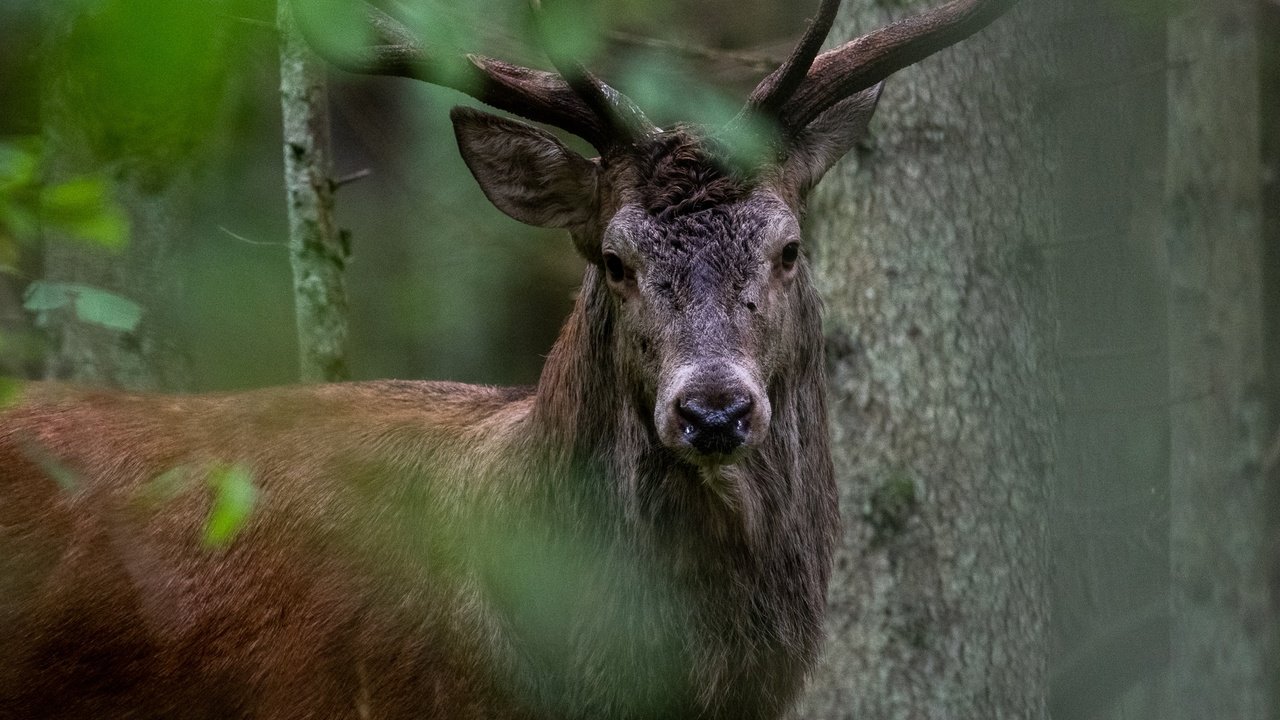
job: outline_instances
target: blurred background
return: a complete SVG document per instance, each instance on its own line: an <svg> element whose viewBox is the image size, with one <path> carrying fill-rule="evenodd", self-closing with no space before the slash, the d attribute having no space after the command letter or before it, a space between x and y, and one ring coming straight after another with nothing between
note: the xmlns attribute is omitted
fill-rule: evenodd
<svg viewBox="0 0 1280 720"><path fill-rule="evenodd" d="M298 364L284 196L275 5L257 0L176 3L159 0L6 0L0 4L0 373L13 378L76 377L77 353L66 316L133 337L166 369L146 386L183 391L230 390L296 382ZM1183 290L1169 270L1165 207L1172 121L1182 119L1168 80L1187 60L1170 52L1169 30L1181 7L1154 0L1067 0L1047 20L1055 64L1038 96L1065 150L1058 171L1057 234L1048 253L1055 277L1062 409L1051 514L1053 651L1048 665L1054 718L1157 718L1169 652L1170 480L1179 406L1198 399L1169 372L1180 347L1169 304ZM427 378L494 384L533 384L574 295L583 264L564 235L521 225L490 207L458 157L447 109L474 102L457 92L407 80L356 76L335 71L330 76L332 139L339 225L350 233L350 367L353 378ZM758 0L628 0L583 6L583 31L567 47L664 124L676 119L723 120L788 52L817 3ZM1262 338L1250 352L1263 369L1250 424L1267 428L1257 452L1269 507L1279 507L1275 421L1280 411L1280 1L1254 2L1254 23L1226 30L1255 44L1257 65L1238 68L1258 83L1257 104L1216 110L1256 120L1259 156ZM544 67L520 0L384 4L433 41ZM1274 702L1280 679L1272 656L1267 706L1251 717L1280 717ZM1275 635L1275 613L1252 619L1259 634ZM78 287L80 303L73 308L52 289ZM903 3L879 0L890 17ZM1275 559L1278 543L1258 556ZM889 82L910 82L909 69Z"/></svg>

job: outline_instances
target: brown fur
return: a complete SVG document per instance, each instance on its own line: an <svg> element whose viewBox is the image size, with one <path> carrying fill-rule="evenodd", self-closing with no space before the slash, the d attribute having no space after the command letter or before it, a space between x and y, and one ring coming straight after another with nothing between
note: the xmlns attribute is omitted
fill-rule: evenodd
<svg viewBox="0 0 1280 720"><path fill-rule="evenodd" d="M655 444L599 365L609 359L609 339L598 330L604 291L588 285L548 364L536 395L442 383L383 382L279 389L223 396L157 397L31 386L23 402L0 417L0 557L4 558L0 717L773 717L786 706L817 649L834 509L822 431L811 419L822 415L817 361L777 389L779 407L791 407L775 441L737 471L736 500L724 498ZM226 549L206 549L198 541L211 504L202 469L229 461L251 467L262 497L241 535ZM170 497L153 497L147 484L179 466L190 476ZM818 436L799 441L807 426Z"/></svg>
<svg viewBox="0 0 1280 720"><path fill-rule="evenodd" d="M649 164L579 161L541 134L467 112L454 113L469 164L498 206L519 215L549 192L559 206L590 209L570 227L590 263L581 293L535 389L498 389L443 383L389 381L272 389L240 394L166 397L33 385L0 421L0 718L299 717L366 718L777 718L786 711L818 653L837 504L826 438L819 304L803 260L784 275L775 266L781 246L797 237L796 214L774 191L726 176L688 136L677 132L640 151ZM660 428L669 394L740 382L759 392L749 446L729 459L699 458ZM206 547L200 539L211 510L210 471L232 463L249 469L260 497L241 533L227 547ZM623 288L605 281L600 248L624 254L637 268L637 283ZM521 173L506 173L502 157L521 157ZM554 213L554 223L583 213Z"/></svg>

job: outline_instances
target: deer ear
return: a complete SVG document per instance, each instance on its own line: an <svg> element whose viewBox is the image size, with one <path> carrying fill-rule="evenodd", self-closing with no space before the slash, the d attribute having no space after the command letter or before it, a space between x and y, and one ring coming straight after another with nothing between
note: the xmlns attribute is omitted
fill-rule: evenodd
<svg viewBox="0 0 1280 720"><path fill-rule="evenodd" d="M569 149L551 134L527 124L464 107L454 107L450 114L462 158L488 198L497 208L518 221L541 227L570 228L584 224L594 216L599 172L597 164Z"/></svg>
<svg viewBox="0 0 1280 720"><path fill-rule="evenodd" d="M836 104L817 117L795 137L782 167L783 179L786 188L802 199L819 181L827 171L857 143L866 137L870 121L875 111L883 86L882 82Z"/></svg>

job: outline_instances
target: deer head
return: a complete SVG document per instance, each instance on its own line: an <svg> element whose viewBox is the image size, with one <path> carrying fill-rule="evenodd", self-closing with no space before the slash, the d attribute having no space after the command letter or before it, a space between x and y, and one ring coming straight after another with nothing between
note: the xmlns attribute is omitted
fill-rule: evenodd
<svg viewBox="0 0 1280 720"><path fill-rule="evenodd" d="M461 154L489 200L507 215L531 225L567 229L588 266L583 292L607 294L611 340L623 391L650 415L656 440L690 463L708 467L734 462L767 438L772 414L770 391L801 349L816 346L821 330L800 227L806 197L826 171L864 136L887 75L977 31L1005 10L1013 0L956 0L930 12L894 23L822 54L817 53L835 18L839 0L823 0L815 19L787 61L755 88L737 122L764 119L772 130L767 156L745 163L727 150L722 129L680 125L665 129L654 126L634 104L573 61L551 55L559 73L537 71L478 56L428 54L396 21L371 8L370 21L381 43L359 58L325 53L343 67L356 72L410 77L465 89L484 102L523 117L559 127L590 142L600 153L590 160L569 149L553 135L532 125L465 108L454 108L452 118Z"/></svg>

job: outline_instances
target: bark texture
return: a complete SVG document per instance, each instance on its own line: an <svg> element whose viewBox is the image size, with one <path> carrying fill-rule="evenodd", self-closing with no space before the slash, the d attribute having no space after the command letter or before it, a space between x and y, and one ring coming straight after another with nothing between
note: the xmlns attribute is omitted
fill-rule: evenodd
<svg viewBox="0 0 1280 720"><path fill-rule="evenodd" d="M829 174L811 204L810 239L816 246L818 277L827 302L826 334L834 455L845 529L829 595L827 656L798 715L807 718L1033 719L1045 716L1047 633L1047 502L1057 395L1052 360L1052 285L1042 251L1051 227L1049 146L1037 126L1034 87L1048 59L1030 44L1027 7L972 39L890 79L867 148ZM890 19L882 10L849 3L831 36L845 39Z"/></svg>
<svg viewBox="0 0 1280 720"><path fill-rule="evenodd" d="M1170 531L1173 631L1167 718L1231 718L1241 720L1269 718L1274 678L1268 675L1274 635L1268 610L1266 566L1268 495L1261 464L1267 432L1264 396L1261 223L1257 69L1256 4L1241 0L1184 5L1169 20L1169 114L1167 194L1170 301L1171 468Z"/></svg>
<svg viewBox="0 0 1280 720"><path fill-rule="evenodd" d="M289 0L280 0L278 8L285 175L290 234L289 247L293 271L301 379L306 382L347 380L350 375L347 362L348 330L348 304L345 275L348 248L346 235L337 228L333 215L335 183L332 174L326 72L323 65L306 46L295 26Z"/></svg>
<svg viewBox="0 0 1280 720"><path fill-rule="evenodd" d="M173 321L166 316L182 296L181 274L175 260L175 241L189 234L193 188L187 172L166 178L159 188L126 172L110 183L112 195L129 218L129 243L118 252L88 245L47 231L44 281L91 287L137 304L143 310L136 327L125 329L85 321L68 307L46 314L44 328L51 342L46 360L45 377L99 386L143 390L183 390L189 385L189 360L175 337Z"/></svg>

